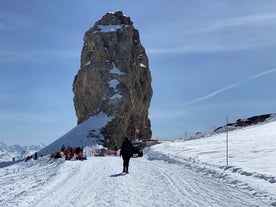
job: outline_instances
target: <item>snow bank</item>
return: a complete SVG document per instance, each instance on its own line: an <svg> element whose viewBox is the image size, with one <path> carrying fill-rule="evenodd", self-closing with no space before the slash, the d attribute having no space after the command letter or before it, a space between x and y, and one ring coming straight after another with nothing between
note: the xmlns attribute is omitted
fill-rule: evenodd
<svg viewBox="0 0 276 207"><path fill-rule="evenodd" d="M229 132L229 166L226 166L226 134L224 133L200 139L185 141L166 141L152 147L148 154L150 160L157 159L175 163L180 163L199 172L219 179L236 186L249 190L253 195L265 198L276 199L276 167L275 163L276 151L276 122L270 122L272 123L263 124Z"/></svg>

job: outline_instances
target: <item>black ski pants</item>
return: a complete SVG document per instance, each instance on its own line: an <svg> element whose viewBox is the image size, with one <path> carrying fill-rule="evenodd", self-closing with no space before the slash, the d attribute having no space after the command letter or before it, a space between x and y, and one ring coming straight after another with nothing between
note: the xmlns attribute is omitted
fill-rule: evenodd
<svg viewBox="0 0 276 207"><path fill-rule="evenodd" d="M131 156L127 154L126 154L122 156L123 158L123 168L126 173L128 171L129 163Z"/></svg>

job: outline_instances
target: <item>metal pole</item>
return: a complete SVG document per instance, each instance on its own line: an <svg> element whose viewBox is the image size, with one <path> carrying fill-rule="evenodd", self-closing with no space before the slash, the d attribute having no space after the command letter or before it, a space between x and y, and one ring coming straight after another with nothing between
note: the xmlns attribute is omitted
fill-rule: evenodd
<svg viewBox="0 0 276 207"><path fill-rule="evenodd" d="M228 117L227 115L226 122L226 166L228 166L228 156L229 158L228 153L229 155L228 146Z"/></svg>

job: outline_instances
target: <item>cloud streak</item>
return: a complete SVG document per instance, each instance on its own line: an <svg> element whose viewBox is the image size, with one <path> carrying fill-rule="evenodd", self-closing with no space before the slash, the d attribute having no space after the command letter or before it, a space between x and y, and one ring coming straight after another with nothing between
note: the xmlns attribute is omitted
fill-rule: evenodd
<svg viewBox="0 0 276 207"><path fill-rule="evenodd" d="M183 106L187 106L198 102L203 101L210 98L215 96L228 90L239 86L247 82L260 77L266 75L270 73L276 72L276 68L275 68L268 70L257 74L249 77L239 82L235 83L223 88L213 92L205 96L197 98L188 102L184 103Z"/></svg>
<svg viewBox="0 0 276 207"><path fill-rule="evenodd" d="M47 50L49 49L43 50L39 50L36 49L32 50L14 50L8 51L0 50L0 62L12 62L25 61L36 62L45 61L46 58L62 58L66 59L79 58L79 54L78 49L74 50L61 50L53 49Z"/></svg>
<svg viewBox="0 0 276 207"><path fill-rule="evenodd" d="M36 23L36 21L35 19L31 19L28 17L8 10L0 9L0 30L8 30L13 29L11 30L17 29L21 29L25 27L32 26Z"/></svg>
<svg viewBox="0 0 276 207"><path fill-rule="evenodd" d="M165 36L160 36L161 38L165 38L164 42L168 42L172 39L171 46L164 48L152 47L147 49L148 53L155 54L167 54L190 53L208 53L224 51L244 50L257 48L265 46L270 46L275 43L275 30L273 29L276 25L276 13L263 13L261 14L256 14L243 16L239 16L209 20L204 21L200 24L195 24L190 29L180 30L178 27L172 28L176 31L173 33L169 33ZM206 35L213 36L207 40L204 39ZM180 43L175 46L174 42ZM260 31L262 31L262 35L260 37ZM240 35L237 40L236 35ZM170 39L166 37L170 35Z"/></svg>
<svg viewBox="0 0 276 207"><path fill-rule="evenodd" d="M182 34L190 34L190 35L194 34L198 34L212 32L216 32L223 29L229 28L250 26L254 26L255 28L261 26L266 26L275 25L276 15L276 13L265 13L263 14L257 14L244 16L240 16L228 18L223 18L215 20L209 21L211 22L206 22L202 27L198 27L189 31L184 31L186 32Z"/></svg>
<svg viewBox="0 0 276 207"><path fill-rule="evenodd" d="M193 53L211 53L225 51L229 51L244 50L257 48L263 45L264 44L253 44L255 45L249 44L247 44L243 43L245 44L233 45L200 45L196 46L196 45L182 47L172 48L165 48L167 49L161 48L151 48L147 49L147 53L152 54L166 54Z"/></svg>
<svg viewBox="0 0 276 207"><path fill-rule="evenodd" d="M250 25L255 27L262 26L267 26L272 24L275 25L276 13L270 13L268 14L259 14L244 16L235 17L224 19L222 19L216 20L212 22L206 27L204 27L196 31L195 31L191 33L195 33L210 32L215 31L227 28L233 27L246 26L250 26Z"/></svg>

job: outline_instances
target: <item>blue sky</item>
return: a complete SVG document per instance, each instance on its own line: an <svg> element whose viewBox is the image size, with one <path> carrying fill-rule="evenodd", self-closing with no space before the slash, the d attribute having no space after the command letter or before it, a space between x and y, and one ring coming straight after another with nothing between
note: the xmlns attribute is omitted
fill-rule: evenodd
<svg viewBox="0 0 276 207"><path fill-rule="evenodd" d="M130 16L140 34L141 41L147 52L153 81L152 85L154 92L149 112L152 124L153 138L165 139L178 138L186 132L209 131L224 124L228 115L230 121L255 115L275 112L276 98L276 0L260 1L250 0L192 1L184 0L118 1L74 0L42 1L31 0L25 1L0 1L0 141L9 144L37 144L42 143L49 144L77 125L77 120L73 103L72 82L79 68L84 33L107 12L122 10L126 16Z"/></svg>

